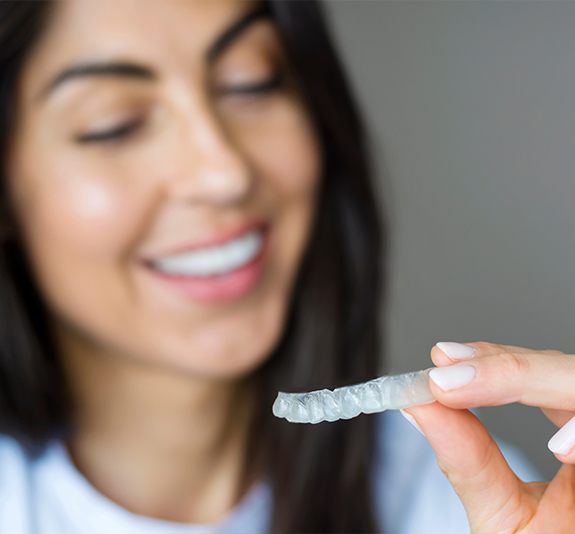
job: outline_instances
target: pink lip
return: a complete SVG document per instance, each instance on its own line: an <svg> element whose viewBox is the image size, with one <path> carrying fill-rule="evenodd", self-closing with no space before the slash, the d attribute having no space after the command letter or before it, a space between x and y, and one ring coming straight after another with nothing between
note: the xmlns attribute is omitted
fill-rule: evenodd
<svg viewBox="0 0 575 534"><path fill-rule="evenodd" d="M236 299L249 293L257 284L263 275L268 248L269 232L267 228L263 228L264 243L260 252L250 263L226 274L207 277L200 277L180 275L170 275L154 269L149 263L145 264L148 272L171 289L197 302L208 304L222 304ZM244 227L243 231L228 233L228 239L222 240L220 235L214 240L207 241L202 243L209 243L213 246L234 238L259 226L254 224ZM193 248L180 248L179 251L187 251L211 245L202 244L201 246L195 244Z"/></svg>

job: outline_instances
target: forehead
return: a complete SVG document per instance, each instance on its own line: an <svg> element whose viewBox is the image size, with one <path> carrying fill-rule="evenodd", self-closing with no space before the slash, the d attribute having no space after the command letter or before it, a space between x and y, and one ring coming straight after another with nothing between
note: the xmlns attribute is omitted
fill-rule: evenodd
<svg viewBox="0 0 575 534"><path fill-rule="evenodd" d="M202 60L207 49L218 36L222 32L240 17L260 2L253 0L103 0L93 1L59 0L54 2L52 14L42 35L23 70L22 77L24 86L30 85L26 80L36 87L65 67L82 61L104 59L131 59L166 68L185 64L189 70Z"/></svg>

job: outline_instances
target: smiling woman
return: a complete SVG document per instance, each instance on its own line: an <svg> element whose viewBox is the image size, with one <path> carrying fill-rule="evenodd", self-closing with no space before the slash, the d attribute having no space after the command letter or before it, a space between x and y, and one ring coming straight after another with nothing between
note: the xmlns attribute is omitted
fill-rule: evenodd
<svg viewBox="0 0 575 534"><path fill-rule="evenodd" d="M477 532L502 532L501 525L523 523L542 487L522 486L483 427L464 408L478 401L497 403L503 397L484 395L489 369L503 379L521 358L508 347L440 345L431 353L440 368L427 372L366 384L361 403L356 387L340 388L341 411L326 413L330 423L295 425L272 415L276 393L325 390L370 380L377 376L379 352L378 315L384 242L374 198L362 125L329 39L318 4L312 1L156 0L26 2L0 1L0 223L0 532L10 534L285 532L385 532L458 534L468 529L468 514ZM385 382L389 409L425 402L405 414L429 437L429 442L399 416L377 417L379 384ZM522 477L534 475L520 456L503 447L504 456ZM473 363L458 367L445 350L455 357L474 357ZM319 422L316 412L300 412L296 420ZM460 501L435 461L434 452L465 504ZM573 441L562 433L555 444L562 450ZM497 516L488 505L493 486ZM481 480L481 491L468 485L469 480ZM562 494L561 478L552 495ZM398 397L407 383L408 397ZM517 399L516 389L503 399Z"/></svg>
<svg viewBox="0 0 575 534"><path fill-rule="evenodd" d="M26 490L38 496L24 519L16 507L0 518L1 531L44 532L171 531L200 525L203 533L230 516L223 530L291 532L376 530L368 483L374 421L360 418L324 429L298 429L275 419L270 409L278 389L310 388L371 378L377 371L377 325L380 231L370 184L362 130L315 2L137 0L89 2L60 1L0 3L2 202L0 377L1 466L17 439L22 466L37 482ZM241 528L241 509L266 510ZM4 478L0 498L17 483Z"/></svg>

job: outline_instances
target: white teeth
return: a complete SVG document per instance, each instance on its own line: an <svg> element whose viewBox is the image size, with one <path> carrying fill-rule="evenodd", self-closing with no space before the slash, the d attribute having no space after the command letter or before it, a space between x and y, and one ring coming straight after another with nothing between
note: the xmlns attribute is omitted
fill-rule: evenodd
<svg viewBox="0 0 575 534"><path fill-rule="evenodd" d="M261 251L263 244L263 236L261 230L254 230L236 239L230 241L225 244L194 251L166 257L153 261L153 268L169 274L189 276L200 276L204 277L225 274L251 262Z"/></svg>
<svg viewBox="0 0 575 534"><path fill-rule="evenodd" d="M361 413L372 413L384 411L388 409L399 409L434 402L434 398L429 387L428 376L429 369L420 371L391 376L383 376L367 382L341 388L337 388L333 391L326 389L304 393L291 394L280 392L272 408L275 417L285 418L290 422L315 424L324 421L335 421L339 419L349 419L355 417Z"/></svg>

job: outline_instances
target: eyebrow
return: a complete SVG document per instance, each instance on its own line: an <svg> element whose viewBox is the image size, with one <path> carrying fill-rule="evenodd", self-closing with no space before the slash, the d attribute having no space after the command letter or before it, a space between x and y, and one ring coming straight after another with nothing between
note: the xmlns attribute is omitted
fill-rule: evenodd
<svg viewBox="0 0 575 534"><path fill-rule="evenodd" d="M67 81L78 78L100 76L111 76L148 81L155 81L157 77L153 70L143 65L123 61L103 62L85 62L66 69L56 76L39 94L36 100L39 102L44 100L58 87ZM242 16L222 33L207 50L206 57L208 63L213 63L231 44L235 40L253 23L259 19L272 17L267 3L260 4Z"/></svg>

